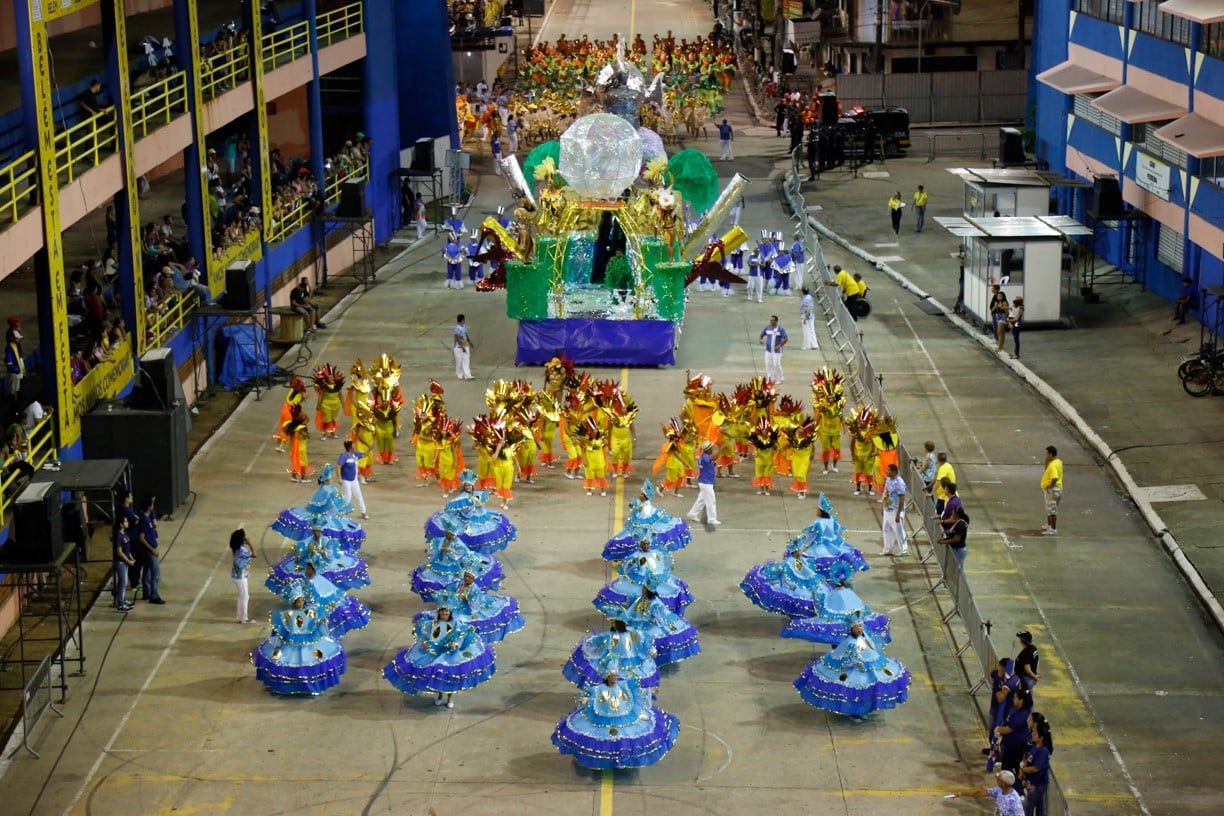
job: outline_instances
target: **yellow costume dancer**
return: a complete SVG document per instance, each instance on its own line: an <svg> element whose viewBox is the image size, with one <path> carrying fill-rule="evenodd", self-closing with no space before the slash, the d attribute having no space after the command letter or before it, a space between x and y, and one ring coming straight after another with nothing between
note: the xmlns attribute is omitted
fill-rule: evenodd
<svg viewBox="0 0 1224 816"><path fill-rule="evenodd" d="M439 424L446 419L445 402L441 399L444 390L440 384L431 379L429 392L418 396L413 405L413 432L412 441L415 447L416 470L414 476L418 483L419 488L439 477L438 453L439 449Z"/></svg>
<svg viewBox="0 0 1224 816"><path fill-rule="evenodd" d="M611 461L610 468L613 477L624 477L634 472L632 463L634 442L636 437L635 424L638 408L632 399L627 397L618 389L609 406L609 416L611 421L610 444Z"/></svg>
<svg viewBox="0 0 1224 816"><path fill-rule="evenodd" d="M665 437L661 452L654 465L653 472L657 473L661 468L666 467L664 478L661 484L661 491L672 490L674 496L680 497L679 488L683 485L687 471L692 466L691 447L687 447L687 456L685 439L687 434L686 425L679 420L674 418L661 426Z"/></svg>
<svg viewBox="0 0 1224 816"><path fill-rule="evenodd" d="M515 448L522 438L501 416L483 415L477 418L472 429L472 436L478 448L485 450L488 454L495 492L502 500L501 509L507 508L513 499L514 463Z"/></svg>
<svg viewBox="0 0 1224 816"><path fill-rule="evenodd" d="M395 442L400 432L399 414L405 401L399 384L401 369L395 359L383 353L376 360L370 372L372 387L372 409L378 460L384 464L395 464L398 460L395 450Z"/></svg>
<svg viewBox="0 0 1224 816"><path fill-rule="evenodd" d="M805 416L784 431L788 444L792 482L789 489L795 491L799 499L806 498L808 487L808 479L817 427L814 419Z"/></svg>
<svg viewBox="0 0 1224 816"><path fill-rule="evenodd" d="M767 416L762 416L752 428L748 437L756 452L753 484L758 487L758 494L769 496L773 488L774 457L779 436L779 431Z"/></svg>
<svg viewBox="0 0 1224 816"><path fill-rule="evenodd" d="M874 495L874 474L876 462L876 449L873 442L878 420L873 409L861 405L845 425L850 435L854 470L851 483L855 486L854 495L860 495L865 486L868 495Z"/></svg>
<svg viewBox="0 0 1224 816"><path fill-rule="evenodd" d="M443 491L444 499L460 487L459 473L463 470L464 464L460 440L461 428L460 422L456 419L445 417L437 424L438 448L437 462L439 484Z"/></svg>
<svg viewBox="0 0 1224 816"><path fill-rule="evenodd" d="M563 443L566 451L565 474L567 479L576 479L578 471L582 468L582 449L579 441L574 435L574 429L580 426L584 418L585 412L581 395L577 392L571 391L568 395L561 418L560 430Z"/></svg>
<svg viewBox="0 0 1224 816"><path fill-rule="evenodd" d="M359 455L358 469L359 477L362 483L369 483L373 475L373 471L375 443L375 421L372 407L364 400L352 402L353 426L348 437L354 444L354 452Z"/></svg>
<svg viewBox="0 0 1224 816"><path fill-rule="evenodd" d="M813 374L812 401L821 449L822 474L828 474L831 469L834 474L838 472L837 464L841 457L841 441L843 424L844 396L842 375L834 369L826 367Z"/></svg>
<svg viewBox="0 0 1224 816"><path fill-rule="evenodd" d="M313 372L313 384L318 396L316 411L316 425L321 433L321 439L337 439L338 420L342 407L341 392L344 386L345 376L342 371L332 364L323 364Z"/></svg>
<svg viewBox="0 0 1224 816"><path fill-rule="evenodd" d="M877 453L876 489L882 496L884 492L884 484L889 466L896 465L900 473L900 467L898 449L899 441L896 431L895 419L889 415L883 415L877 425L877 431L872 441Z"/></svg>
<svg viewBox="0 0 1224 816"><path fill-rule="evenodd" d="M533 430L539 452L538 459L541 464L548 468L554 468L554 462L560 457L554 451L554 447L560 415L559 405L547 394L539 394L540 410Z"/></svg>
<svg viewBox="0 0 1224 816"><path fill-rule="evenodd" d="M306 394L306 384L295 375L291 379L289 385L289 391L282 406L278 420L276 433L272 437L277 440L277 452L284 452L286 443L291 440L284 430L286 424L290 421L295 410L301 410Z"/></svg>
<svg viewBox="0 0 1224 816"><path fill-rule="evenodd" d="M592 495L594 490L598 489L601 496L605 496L610 483L607 477L607 458L605 448L608 437L594 417L588 417L575 431L575 436L580 439L583 449L584 475L584 486L588 496Z"/></svg>
<svg viewBox="0 0 1224 816"><path fill-rule="evenodd" d="M779 437L777 449L775 455L775 472L783 476L791 476L791 462L790 439L788 432L804 420L801 404L797 402L789 395L783 395L774 410L773 422L779 431Z"/></svg>
<svg viewBox="0 0 1224 816"><path fill-rule="evenodd" d="M293 409L289 420L281 430L289 441L290 449L290 480L294 482L307 482L314 469L309 463L307 453L307 446L309 421L299 405Z"/></svg>

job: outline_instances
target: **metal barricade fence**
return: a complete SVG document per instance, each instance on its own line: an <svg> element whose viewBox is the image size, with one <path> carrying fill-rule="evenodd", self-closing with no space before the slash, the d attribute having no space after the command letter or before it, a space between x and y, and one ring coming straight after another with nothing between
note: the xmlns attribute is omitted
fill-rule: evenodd
<svg viewBox="0 0 1224 816"><path fill-rule="evenodd" d="M951 618L960 615L966 638L954 652L964 666L965 652L971 648L974 652L977 672L967 672L968 694L973 695L982 687L990 688L990 674L1001 657L990 636L990 622L983 617L964 572L948 546L938 544L943 532L935 511L935 499L917 488L924 483L918 461L911 457L903 444L898 444L898 457L903 475L911 489L907 515L912 526L907 532L913 553L924 565L933 558L938 568L938 576L931 581L932 594L943 588L951 598L954 608L941 618L951 632ZM887 411L883 382L874 369L857 326L839 296L829 294L832 278L804 202L798 172L792 172L783 182L782 189L792 213L799 223L812 266L819 270L816 298L828 319L828 325L852 376L846 380L863 400L881 411ZM1047 793L1047 812L1059 816L1070 816L1070 807L1052 768ZM927 553L922 554L915 528L926 538ZM920 523L915 526L911 511L919 514Z"/></svg>

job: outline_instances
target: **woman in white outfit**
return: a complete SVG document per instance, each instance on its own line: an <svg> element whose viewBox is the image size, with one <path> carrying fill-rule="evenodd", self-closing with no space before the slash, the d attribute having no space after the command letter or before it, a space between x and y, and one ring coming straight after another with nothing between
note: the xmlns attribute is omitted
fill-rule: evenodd
<svg viewBox="0 0 1224 816"><path fill-rule="evenodd" d="M237 586L237 623L251 623L248 612L249 591L248 587L249 563L254 556L255 552L243 528L238 528L231 534L230 547L233 557L231 576Z"/></svg>

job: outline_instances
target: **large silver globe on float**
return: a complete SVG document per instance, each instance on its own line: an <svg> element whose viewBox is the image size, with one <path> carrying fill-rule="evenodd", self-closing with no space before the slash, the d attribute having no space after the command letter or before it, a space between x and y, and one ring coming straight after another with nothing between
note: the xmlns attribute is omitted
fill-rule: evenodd
<svg viewBox="0 0 1224 816"><path fill-rule="evenodd" d="M595 113L580 118L563 133L560 140L559 172L580 196L588 199L614 200L635 181L640 171L643 152L642 142L635 128L621 117L606 113Z"/></svg>

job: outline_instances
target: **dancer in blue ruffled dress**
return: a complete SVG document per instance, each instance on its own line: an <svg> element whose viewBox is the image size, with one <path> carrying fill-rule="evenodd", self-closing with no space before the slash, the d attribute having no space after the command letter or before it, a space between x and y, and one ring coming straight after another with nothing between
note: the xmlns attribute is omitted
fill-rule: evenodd
<svg viewBox="0 0 1224 816"><path fill-rule="evenodd" d="M468 468L460 473L460 493L446 504L444 509L435 513L426 521L425 528L426 540L431 541L450 532L458 534L471 551L482 554L491 554L505 549L517 536L515 525L503 514L484 508L491 491L479 491L475 489L477 474Z"/></svg>
<svg viewBox="0 0 1224 816"><path fill-rule="evenodd" d="M273 693L285 695L316 695L338 684L346 668L346 655L340 642L329 634L325 616L315 606L309 605L305 595L295 594L287 606L271 614L272 633L250 656L258 677Z"/></svg>
<svg viewBox="0 0 1224 816"><path fill-rule="evenodd" d="M873 639L865 633L861 621L851 624L850 634L841 644L809 665L793 684L809 705L860 720L875 710L893 708L907 700L910 674L901 663L885 656Z"/></svg>
<svg viewBox="0 0 1224 816"><path fill-rule="evenodd" d="M655 546L672 552L684 548L691 540L691 532L686 521L655 507L651 502L656 492L653 484L647 479L643 483L638 499L633 502L623 529L607 542L602 554L605 560L620 560L635 551L640 540L648 534Z"/></svg>
<svg viewBox="0 0 1224 816"><path fill-rule="evenodd" d="M279 589L273 575L264 584L270 590L288 600L300 595L306 596L309 605L317 606L327 618L328 630L333 637L339 638L348 632L366 626L370 620L370 609L355 597L347 594L328 579L317 573L318 563L311 559L304 564L304 575Z"/></svg>
<svg viewBox="0 0 1224 816"><path fill-rule="evenodd" d="M317 490L306 506L289 508L280 513L277 520L271 525L273 530L293 540L310 539L313 527L320 527L324 537L336 539L342 548L350 552L360 549L366 534L361 525L346 516L352 509L352 505L343 498L331 481L335 466L328 464L320 471Z"/></svg>
<svg viewBox="0 0 1224 816"><path fill-rule="evenodd" d="M473 572L465 572L461 584L457 587L448 587L433 594L433 602L450 609L454 618L458 621L470 623L487 643L501 642L508 634L521 630L525 624L516 598L485 592L476 582ZM418 613L417 618L434 616L432 610Z"/></svg>
<svg viewBox="0 0 1224 816"><path fill-rule="evenodd" d="M610 673L601 684L587 687L580 691L576 708L558 724L552 735L552 742L562 753L572 755L579 766L595 769L643 767L658 761L671 749L677 737L679 725L677 718L653 706L653 694L634 680L619 678L616 673Z"/></svg>
<svg viewBox="0 0 1224 816"><path fill-rule="evenodd" d="M496 670L493 650L471 625L453 619L449 608L439 607L433 616L420 618L415 624L416 643L400 652L382 671L386 679L399 690L409 694L435 693L434 705L454 708L453 695L457 692L473 688L491 678Z"/></svg>
<svg viewBox="0 0 1224 816"><path fill-rule="evenodd" d="M638 545L638 550L623 559L618 569L620 576L604 587L598 594L595 602L597 606L619 605L623 606L632 602L640 596L642 586L648 586L659 596L659 600L675 613L682 614L693 598L686 583L672 575L673 556L666 549L655 546L649 538L643 538Z"/></svg>
<svg viewBox="0 0 1224 816"><path fill-rule="evenodd" d="M369 585L370 581L365 561L357 555L344 551L336 539L323 536L321 527L315 526L310 537L293 543L294 552L272 567L267 584L273 591L279 593L281 589L302 576L307 561L314 560L319 564L319 573L344 590L355 590Z"/></svg>
<svg viewBox="0 0 1224 816"><path fill-rule="evenodd" d="M795 618L782 629L781 637L800 639L833 645L841 643L849 634L851 624L860 621L869 635L880 643L890 643L889 620L885 614L873 613L865 602L855 593L847 577L836 583L824 581L818 589L815 600L815 615L811 617Z"/></svg>
<svg viewBox="0 0 1224 816"><path fill-rule="evenodd" d="M806 618L816 615L817 604L816 599L824 584L826 575L816 569L814 560L799 551L790 550L783 560L767 562L753 567L740 584L740 588L752 603L765 611L790 617ZM826 572L832 572L839 580L849 573L849 567L843 561L835 560L827 565Z"/></svg>
<svg viewBox="0 0 1224 816"><path fill-rule="evenodd" d="M685 618L667 608L649 587L643 587L639 598L627 606L596 603L596 607L608 617L624 619L631 629L640 629L644 634L652 639L655 650L655 661L660 666L680 661L700 653L701 649L696 628Z"/></svg>
<svg viewBox="0 0 1224 816"><path fill-rule="evenodd" d="M630 629L623 619L611 619L609 631L593 630L579 642L563 669L563 676L580 687L600 684L615 666L620 675L636 681L645 687L657 686L659 682L658 666L653 657L654 649L652 640L643 629Z"/></svg>
<svg viewBox="0 0 1224 816"><path fill-rule="evenodd" d="M443 589L461 584L463 572L472 572L478 585L487 590L496 590L504 578L504 571L499 561L493 556L474 553L452 532L431 541L429 549L429 560L415 568L412 573L411 589L427 602L431 602L435 593Z"/></svg>

